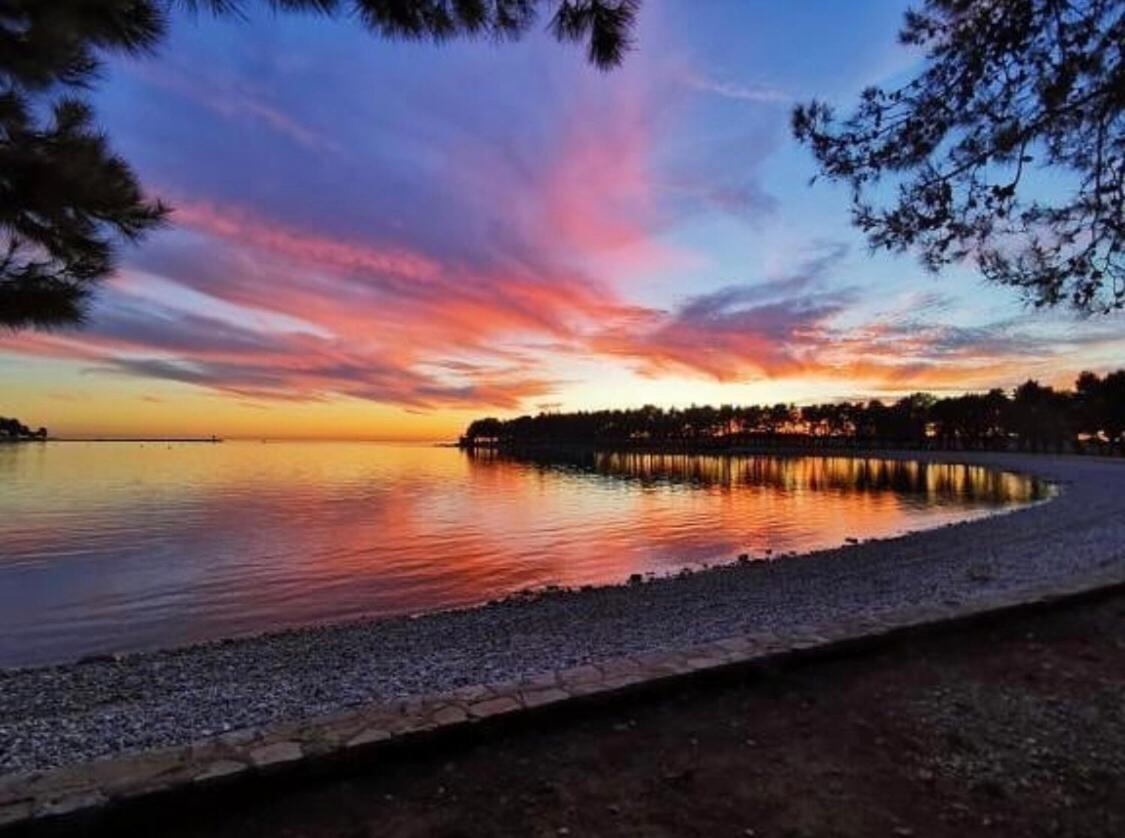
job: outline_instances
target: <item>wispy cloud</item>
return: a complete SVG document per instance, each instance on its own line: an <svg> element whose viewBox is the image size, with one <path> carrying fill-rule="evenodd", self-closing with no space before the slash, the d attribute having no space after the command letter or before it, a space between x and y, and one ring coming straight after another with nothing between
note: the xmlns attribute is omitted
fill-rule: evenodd
<svg viewBox="0 0 1125 838"><path fill-rule="evenodd" d="M253 90L245 81L223 80L197 67L190 70L179 63L166 61L159 64L151 62L139 62L131 66L131 72L136 78L166 93L170 93L188 100L230 120L256 122L293 142L310 150L338 154L342 151L341 145L321 131L305 123L281 106L270 101L267 95Z"/></svg>
<svg viewBox="0 0 1125 838"><path fill-rule="evenodd" d="M786 104L793 102L793 97L785 91L775 86L763 83L748 83L712 78L694 70L683 73L681 80L684 85L696 91L714 95L727 99L758 104Z"/></svg>
<svg viewBox="0 0 1125 838"><path fill-rule="evenodd" d="M655 376L674 370L700 373L721 381L797 374L810 363L803 357L808 344L805 335L845 309L855 293L849 288L826 290L820 288L831 268L846 256L847 247L832 244L811 255L791 274L764 282L728 285L713 292L690 297L669 313L651 313L634 321L636 328L607 331L593 338L590 345L598 352L634 360L643 374Z"/></svg>
<svg viewBox="0 0 1125 838"><path fill-rule="evenodd" d="M927 320L898 309L864 318L861 312L870 295L860 286L842 284L837 274L849 250L844 245L821 244L790 273L760 282L732 284L685 300L669 312L646 311L592 337L589 344L593 352L624 359L642 374L651 377L685 373L724 382L744 382L764 379L833 378L855 382L868 393L911 389L958 390L996 386L1029 375L1043 375L1050 381L1072 378L1077 369L1060 367L1060 358L1118 345L1119 336L1113 323L1076 332L1056 322L1056 331L1033 315L1012 317L976 326L960 326L936 319L948 302L938 294L914 295L913 300Z"/></svg>

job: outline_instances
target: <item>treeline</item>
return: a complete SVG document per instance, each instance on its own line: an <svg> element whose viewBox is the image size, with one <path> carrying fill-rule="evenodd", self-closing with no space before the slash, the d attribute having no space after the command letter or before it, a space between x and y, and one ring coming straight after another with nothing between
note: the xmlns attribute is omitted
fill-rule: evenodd
<svg viewBox="0 0 1125 838"><path fill-rule="evenodd" d="M1120 453L1125 450L1125 369L1101 376L1086 371L1079 376L1073 390L1057 390L1030 380L1009 393L997 388L984 393L941 398L918 392L889 404L879 401L830 403L798 407L791 404L675 408L643 407L638 409L547 413L504 420L489 418L474 420L460 439L463 447L528 447L577 444L610 447L684 447L716 449L755 445L833 447L909 447L963 450L1008 450L1101 453Z"/></svg>
<svg viewBox="0 0 1125 838"><path fill-rule="evenodd" d="M0 417L0 440L31 440L35 439L44 440L49 436L46 428L40 427L35 430L13 418Z"/></svg>

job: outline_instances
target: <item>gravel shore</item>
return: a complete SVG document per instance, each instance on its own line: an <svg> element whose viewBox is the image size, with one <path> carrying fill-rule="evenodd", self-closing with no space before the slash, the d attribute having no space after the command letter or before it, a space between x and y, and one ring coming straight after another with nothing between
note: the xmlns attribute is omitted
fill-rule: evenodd
<svg viewBox="0 0 1125 838"><path fill-rule="evenodd" d="M119 819L108 815L100 835L158 835L162 838L300 838L558 836L673 838L723 836L870 838L1087 838L1125 834L1125 592L893 641L859 654L790 662L771 669L770 676L680 681L680 686L555 716L541 724L523 725L374 762L369 770L286 786L270 782L200 802L122 807Z"/></svg>
<svg viewBox="0 0 1125 838"><path fill-rule="evenodd" d="M1052 500L1005 514L900 537L812 553L802 557L729 566L678 578L511 601L468 610L303 629L109 660L0 672L0 773L54 766L124 751L183 743L223 731L321 715L345 706L524 676L623 654L690 645L742 633L819 627L861 613L873 616L911 604L969 601L1001 591L1017 591L1115 566L1125 570L1125 461L1037 456L941 453L884 455L900 458L972 463L1035 474L1057 484L1061 491Z"/></svg>

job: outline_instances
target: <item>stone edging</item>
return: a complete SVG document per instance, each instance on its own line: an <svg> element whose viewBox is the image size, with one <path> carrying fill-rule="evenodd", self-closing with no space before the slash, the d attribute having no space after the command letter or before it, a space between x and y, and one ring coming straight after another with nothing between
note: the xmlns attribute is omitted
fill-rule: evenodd
<svg viewBox="0 0 1125 838"><path fill-rule="evenodd" d="M956 605L935 604L872 615L860 614L849 620L811 630L751 634L675 650L618 657L520 680L465 687L451 692L345 709L330 716L231 732L183 746L149 750L43 771L31 771L0 776L0 830L58 818L93 815L107 807L144 797L205 788L366 756L390 745L409 744L426 736L451 734L480 724L509 720L584 700L612 697L626 691L664 686L681 679L738 668L778 664L801 654L821 654L858 647L906 633L932 629L1008 612L1043 606L1125 585L1125 575L1118 567L1065 584L1012 591Z"/></svg>

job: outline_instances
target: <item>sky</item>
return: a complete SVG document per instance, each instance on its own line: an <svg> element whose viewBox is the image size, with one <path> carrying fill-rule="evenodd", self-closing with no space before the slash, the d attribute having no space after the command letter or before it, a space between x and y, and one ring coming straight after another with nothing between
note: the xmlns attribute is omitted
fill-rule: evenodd
<svg viewBox="0 0 1125 838"><path fill-rule="evenodd" d="M844 188L816 182L811 155L790 138L791 106L817 96L846 110L865 86L906 80L921 58L895 41L906 3L876 0L864 3L646 0L632 49L621 68L603 73L587 65L581 48L558 44L540 27L519 43L461 42L439 45L380 41L352 20L276 14L252 3L244 20L181 14L156 56L112 60L93 95L100 123L151 193L174 206L171 225L126 251L81 331L0 335L0 412L64 436L201 435L280 438L450 439L476 416L610 407L831 400L1010 387L1029 377L1067 387L1081 369L1108 370L1125 362L1120 315L1083 319L1067 311L1035 311L964 266L933 277L910 255L871 254L849 220Z"/></svg>

